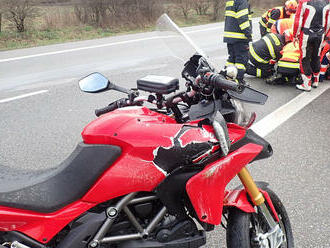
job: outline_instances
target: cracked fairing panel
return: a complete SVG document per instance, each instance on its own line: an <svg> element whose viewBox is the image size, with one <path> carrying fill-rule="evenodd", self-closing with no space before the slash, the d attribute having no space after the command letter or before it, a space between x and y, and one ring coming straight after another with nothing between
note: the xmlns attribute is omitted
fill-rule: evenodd
<svg viewBox="0 0 330 248"><path fill-rule="evenodd" d="M176 168L180 166L183 166L195 163L207 155L214 151L214 147L218 145L217 141L212 134L207 135L206 133L207 131L202 128L194 126L183 126L179 132L171 139L173 144L169 147L157 147L154 151L155 156L153 162L156 166L169 173Z"/></svg>

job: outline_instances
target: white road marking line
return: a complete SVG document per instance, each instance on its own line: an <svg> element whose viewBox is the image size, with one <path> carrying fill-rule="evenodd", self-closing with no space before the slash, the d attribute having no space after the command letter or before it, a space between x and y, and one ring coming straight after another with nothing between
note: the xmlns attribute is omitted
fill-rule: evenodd
<svg viewBox="0 0 330 248"><path fill-rule="evenodd" d="M48 90L41 90L39 91L33 92L21 95L14 97L4 99L0 100L0 103L4 103L20 99L25 98L27 97L36 95L41 94L48 92Z"/></svg>
<svg viewBox="0 0 330 248"><path fill-rule="evenodd" d="M6 59L2 59L1 58L0 63L14 61L26 59L31 58L41 57L44 56L61 54L66 53L79 51L91 49L106 47L118 45L131 43L136 42L149 40L158 39L158 37L151 37L149 38L145 38L133 40L124 41L112 43L97 45L84 47L69 49L58 51L43 53L31 55L24 56L11 58Z"/></svg>
<svg viewBox="0 0 330 248"><path fill-rule="evenodd" d="M317 89L314 89L310 92L305 92L300 94L296 97L259 121L252 126L252 130L253 130L262 137L266 136L290 118L297 113L314 100L327 90L330 89L330 83L321 83Z"/></svg>
<svg viewBox="0 0 330 248"><path fill-rule="evenodd" d="M10 58L4 59L0 59L0 63L20 60L45 56L52 55L54 55L66 53L79 51L91 49L106 47L114 46L119 45L132 43L144 41L160 39L162 37L158 36L153 37L131 40L123 41L111 43L97 45L84 47L69 49L58 51L43 53L36 54L23 56ZM213 28L208 28L199 30L195 30L186 32L187 33L191 33L202 32L219 29L222 27L211 27Z"/></svg>
<svg viewBox="0 0 330 248"><path fill-rule="evenodd" d="M4 59L0 59L0 63L21 60L31 58L41 57L44 56L61 54L66 53L79 51L98 48L113 46L132 43L137 42L151 40L159 39L162 37L158 36L153 37L131 40L129 40L118 42L110 43L98 45L84 47L69 49L58 51L42 53L30 55L16 57ZM224 24L222 21L217 27L212 27L203 29L188 31L184 33L194 33L215 30L219 29L220 32ZM256 22L257 18L253 18L253 23Z"/></svg>

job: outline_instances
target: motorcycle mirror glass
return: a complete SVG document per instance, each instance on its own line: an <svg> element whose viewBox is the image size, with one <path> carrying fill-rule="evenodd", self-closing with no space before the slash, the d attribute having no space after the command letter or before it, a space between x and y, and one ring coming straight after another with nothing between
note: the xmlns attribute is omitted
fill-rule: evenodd
<svg viewBox="0 0 330 248"><path fill-rule="evenodd" d="M111 83L110 82L106 77L101 74L96 72L89 75L79 81L79 86L81 90L85 92L94 93L106 90L107 89L108 89Z"/></svg>

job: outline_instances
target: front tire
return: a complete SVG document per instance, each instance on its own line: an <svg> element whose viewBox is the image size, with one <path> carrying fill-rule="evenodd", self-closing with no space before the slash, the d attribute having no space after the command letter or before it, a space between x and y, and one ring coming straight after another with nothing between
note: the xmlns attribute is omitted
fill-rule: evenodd
<svg viewBox="0 0 330 248"><path fill-rule="evenodd" d="M258 214L254 213L246 213L236 208L232 208L229 212L227 226L227 231L226 235L227 245L228 248L263 248L254 241L257 232L267 233L264 221ZM279 224L285 236L285 242L279 248L294 248L294 242L291 225L286 211L284 206L277 195L274 192L267 188L262 189L267 192L271 199L279 218ZM269 248L275 248L274 246Z"/></svg>

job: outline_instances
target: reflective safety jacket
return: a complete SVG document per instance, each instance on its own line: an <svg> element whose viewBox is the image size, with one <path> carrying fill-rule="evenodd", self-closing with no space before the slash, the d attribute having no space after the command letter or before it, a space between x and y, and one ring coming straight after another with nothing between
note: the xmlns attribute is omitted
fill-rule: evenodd
<svg viewBox="0 0 330 248"><path fill-rule="evenodd" d="M223 41L226 43L235 43L239 41L245 41L247 42L252 40L252 30L251 13L249 4L247 0L226 0L225 18L225 22L224 37Z"/></svg>
<svg viewBox="0 0 330 248"><path fill-rule="evenodd" d="M275 22L271 29L271 31L272 33L283 34L285 30L289 29L293 29L294 19L292 18L283 18L285 19L280 19Z"/></svg>
<svg viewBox="0 0 330 248"><path fill-rule="evenodd" d="M253 42L250 46L249 52L251 57L252 57L258 62L264 64L268 64L270 60L274 60L278 61L281 56L281 53L280 53L285 43L285 39L283 35L278 34L268 33L259 40L255 42Z"/></svg>
<svg viewBox="0 0 330 248"><path fill-rule="evenodd" d="M300 64L299 61L300 57L300 53L299 44L296 42L290 42L284 46L281 52L282 56L280 60L278 62L278 72L289 75L295 75L299 73Z"/></svg>
<svg viewBox="0 0 330 248"><path fill-rule="evenodd" d="M321 64L320 73L321 75L325 75L329 67L329 61L326 56L327 53L330 52L330 40L323 42L323 48L321 54L320 60Z"/></svg>
<svg viewBox="0 0 330 248"><path fill-rule="evenodd" d="M320 56L321 62L323 58L326 54L326 53L330 51L330 40L326 41L323 41L322 48L323 46L322 51Z"/></svg>
<svg viewBox="0 0 330 248"><path fill-rule="evenodd" d="M287 15L285 11L285 7L283 6L281 7L275 7L265 12L261 18L260 22L259 20L260 25L261 25L267 29L267 32L271 32L271 28L272 26L275 22L277 20L285 18L290 18L290 15Z"/></svg>

